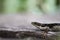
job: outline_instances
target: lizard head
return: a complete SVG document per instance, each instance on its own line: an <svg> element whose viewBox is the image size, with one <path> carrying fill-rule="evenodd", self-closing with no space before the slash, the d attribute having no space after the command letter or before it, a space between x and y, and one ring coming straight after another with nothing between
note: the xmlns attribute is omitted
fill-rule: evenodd
<svg viewBox="0 0 60 40"><path fill-rule="evenodd" d="M32 22L31 24L35 26L41 26L41 24L37 22Z"/></svg>

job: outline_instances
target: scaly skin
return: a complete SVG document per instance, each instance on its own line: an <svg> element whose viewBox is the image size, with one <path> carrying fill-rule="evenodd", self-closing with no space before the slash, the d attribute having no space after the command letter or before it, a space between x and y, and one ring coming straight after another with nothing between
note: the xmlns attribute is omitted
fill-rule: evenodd
<svg viewBox="0 0 60 40"><path fill-rule="evenodd" d="M42 27L45 28L43 32L42 33L42 38L45 39L47 35L48 31L49 28L47 27ZM40 29L42 28L41 25L42 24L38 23L34 22L36 23L32 22L31 24ZM44 29L42 29L42 30L43 30Z"/></svg>

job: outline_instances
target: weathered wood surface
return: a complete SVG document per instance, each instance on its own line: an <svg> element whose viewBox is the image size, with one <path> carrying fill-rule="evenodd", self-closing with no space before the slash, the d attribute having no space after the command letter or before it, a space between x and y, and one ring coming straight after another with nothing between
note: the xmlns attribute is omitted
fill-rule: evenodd
<svg viewBox="0 0 60 40"><path fill-rule="evenodd" d="M3 16L0 16L0 30L8 30L4 32L1 32L1 34L0 34L2 36L1 34L3 34L3 37L4 35L6 36L6 35L10 35L10 37L9 38L11 37L16 37L16 33L18 33L17 31L29 31L28 34L30 36L30 34L32 34L33 33L34 35L31 35L31 36L34 36L36 38L36 36L34 36L35 34L37 35L39 34L40 35L40 32L39 29L31 25L31 22L38 21L38 22L42 22L42 23L51 23L51 22L58 22L58 23L60 22L60 17L58 16L58 17L56 17L57 15L56 16L53 16L53 15L52 16L49 16L49 15L46 16L46 15L43 15L41 16L39 15L39 16L38 15L25 15L25 16L24 15L3 15ZM3 38L1 40L15 40L15 39L3 39ZM33 39L30 39L27 37L27 40L29 39L29 40L33 40ZM39 31L39 32L37 32L37 34L36 34L36 31ZM36 39L36 40L40 40L40 39ZM5 32L6 32L6 35L5 35ZM25 34L25 32L23 34ZM14 34L14 36L12 34ZM36 20L36 19L38 19ZM50 19L52 19L50 20ZM9 31L7 32L7 31ZM30 31L32 31L30 32ZM9 33L11 33L9 34ZM54 34L52 33L52 34ZM40 16L40 17L39 16ZM49 17L48 16L49 16ZM52 17L53 17L53 18ZM11 32L10 32L11 31ZM19 32L20 33L20 32ZM31 37L32 38L32 37ZM19 39L20 40L20 39ZM26 39L25 40L26 40Z"/></svg>
<svg viewBox="0 0 60 40"><path fill-rule="evenodd" d="M39 31L32 32L30 31L22 31L18 32L6 31L0 31L0 39L3 40L56 40L58 36L59 38L60 36L59 37L60 33L60 32L55 33L57 32L49 32L47 35L46 39L43 39L41 34L43 34ZM18 33L18 37L17 35Z"/></svg>
<svg viewBox="0 0 60 40"><path fill-rule="evenodd" d="M34 29L38 29L32 25L31 26L31 22L35 22L44 23L60 23L60 19L59 15L38 15L34 14L30 13L32 14L22 14L24 15L20 14L14 14L4 15L0 15L0 30L4 30L15 31L27 31L27 28L29 32L30 30L28 29L31 29L31 31ZM56 16L56 17L55 18L55 16ZM51 20L50 21L50 19L51 19Z"/></svg>
<svg viewBox="0 0 60 40"><path fill-rule="evenodd" d="M5 31L0 30L0 37L5 38L3 37L8 38L14 38L25 37L29 37L29 36L33 37L42 38L44 34L43 35L43 31L16 31L18 32L11 31L7 31L3 30ZM47 37L50 36L56 35L55 32L48 32L47 35Z"/></svg>

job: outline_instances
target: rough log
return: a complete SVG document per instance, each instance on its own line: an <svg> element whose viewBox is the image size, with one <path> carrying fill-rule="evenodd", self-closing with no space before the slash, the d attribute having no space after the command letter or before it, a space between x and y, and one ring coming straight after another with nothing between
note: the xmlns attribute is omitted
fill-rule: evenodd
<svg viewBox="0 0 60 40"><path fill-rule="evenodd" d="M16 32L8 31L0 31L0 37L5 38L15 38L26 37L30 37L28 36L35 37L42 38L43 36L42 32L36 31L35 32L31 31L20 31Z"/></svg>

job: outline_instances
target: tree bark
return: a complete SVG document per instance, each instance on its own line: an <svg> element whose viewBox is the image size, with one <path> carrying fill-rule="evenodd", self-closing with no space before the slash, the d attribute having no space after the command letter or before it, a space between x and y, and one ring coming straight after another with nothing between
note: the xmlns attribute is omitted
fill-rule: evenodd
<svg viewBox="0 0 60 40"><path fill-rule="evenodd" d="M26 37L35 37L42 38L43 34L42 32L38 31L20 31L16 32L8 31L0 31L0 37L5 38L15 38Z"/></svg>

